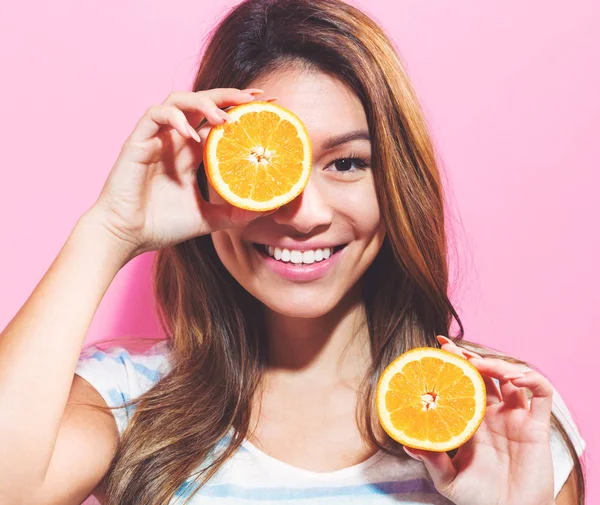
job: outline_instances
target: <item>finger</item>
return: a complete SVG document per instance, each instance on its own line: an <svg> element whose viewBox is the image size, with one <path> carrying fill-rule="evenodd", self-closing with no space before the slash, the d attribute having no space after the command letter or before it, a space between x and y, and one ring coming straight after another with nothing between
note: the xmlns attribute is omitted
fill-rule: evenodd
<svg viewBox="0 0 600 505"><path fill-rule="evenodd" d="M499 403L503 401L503 394L499 388L499 384L491 377L485 374L481 374L483 380L486 388L486 405L489 406ZM471 351L458 346L461 350L463 354L469 361L474 358L485 359L480 355Z"/></svg>
<svg viewBox="0 0 600 505"><path fill-rule="evenodd" d="M467 355L467 359L479 370L486 387L486 405L489 406L500 402L504 402L508 408L527 408L528 406L526 393L524 389L514 386L510 380L496 380L480 370L477 366L477 362L473 363L472 359L481 360L485 360L489 358L484 358L470 351L462 351ZM515 375L519 375L521 373L519 369Z"/></svg>
<svg viewBox="0 0 600 505"><path fill-rule="evenodd" d="M453 341L446 337L442 335L438 335L436 338L442 347L447 344L453 344Z"/></svg>
<svg viewBox="0 0 600 505"><path fill-rule="evenodd" d="M456 345L453 341L442 335L438 335L436 340L441 344L443 349L470 360L472 357L482 358L480 355ZM498 403L502 401L502 396L500 391L493 379L483 374L482 376L486 389L486 405L489 406Z"/></svg>
<svg viewBox="0 0 600 505"><path fill-rule="evenodd" d="M553 387L548 379L538 372L533 370L525 373L523 378L515 379L512 381L516 386L528 388L532 393L530 409L531 416L535 419L546 424L550 422L552 407Z"/></svg>
<svg viewBox="0 0 600 505"><path fill-rule="evenodd" d="M202 122L200 125L196 127L196 130L201 139L201 143L205 143L209 133L212 128L211 124L207 122ZM252 88L248 90L244 90L255 96L255 94L259 94L263 91ZM278 98L271 98L273 99L264 100L267 102L272 102ZM226 110L232 107L228 107L225 110L226 113Z"/></svg>
<svg viewBox="0 0 600 505"><path fill-rule="evenodd" d="M527 394L525 390L514 383L514 379L523 376L523 371L517 365L495 358L472 358L470 361L484 377L488 376L497 380L500 387L500 392L502 400L508 408L528 408Z"/></svg>
<svg viewBox="0 0 600 505"><path fill-rule="evenodd" d="M442 349L462 357L465 357L459 347L451 340L444 336L438 335L437 339L440 344Z"/></svg>
<svg viewBox="0 0 600 505"><path fill-rule="evenodd" d="M528 409L529 407L526 390L524 388L516 386L511 380L502 380L500 383L500 389L503 401L507 408L514 409Z"/></svg>
<svg viewBox="0 0 600 505"><path fill-rule="evenodd" d="M448 349L457 348L461 350L463 356L467 358L470 357L475 357L482 358L482 356L459 345L454 341L444 336L440 335L436 337L442 348Z"/></svg>
<svg viewBox="0 0 600 505"><path fill-rule="evenodd" d="M153 105L145 113L128 139L135 143L140 143L150 139L166 126L173 128L183 137L187 139L193 138L196 142L202 142L197 133L191 126L183 112L175 107L164 105Z"/></svg>
<svg viewBox="0 0 600 505"><path fill-rule="evenodd" d="M212 127L209 123L205 123L205 124L196 130L201 139L202 142L205 143L209 133Z"/></svg>
<svg viewBox="0 0 600 505"><path fill-rule="evenodd" d="M267 215L276 211L277 209L261 212L248 210L239 208L228 203L222 204L216 204L203 201L202 206L202 214L211 231L244 226L255 219Z"/></svg>
<svg viewBox="0 0 600 505"><path fill-rule="evenodd" d="M490 406L502 402L503 398L497 383L490 377L482 373L482 377L486 388L486 406Z"/></svg>
<svg viewBox="0 0 600 505"><path fill-rule="evenodd" d="M450 457L444 452L433 452L404 447L405 452L414 459L421 460L424 464L427 470L430 475L437 490L440 491L445 488L448 488L456 476L457 472Z"/></svg>
<svg viewBox="0 0 600 505"><path fill-rule="evenodd" d="M246 90L241 90L234 88L218 88L202 91L193 92L185 91L176 91L171 93L164 102L165 104L174 105L184 111L190 122L196 130L204 118L211 124L218 125L227 120L233 120L223 108L253 101L257 95L264 91L256 88L250 88Z"/></svg>
<svg viewBox="0 0 600 505"><path fill-rule="evenodd" d="M471 357L483 357L478 354L468 350L461 346L457 344L452 340L439 334L436 338L442 347L442 349L447 350L456 354L461 355L466 358ZM460 352L456 352L456 350L460 350Z"/></svg>
<svg viewBox="0 0 600 505"><path fill-rule="evenodd" d="M496 358L487 357L485 358L471 358L469 361L478 368L479 371L487 374L499 380L508 380L523 375L523 370L518 365Z"/></svg>
<svg viewBox="0 0 600 505"><path fill-rule="evenodd" d="M163 103L151 106L140 120L130 137L133 142L143 142L153 137L166 125L170 124L167 118L173 116L178 126L172 125L181 134L187 138L195 138L193 133L181 123L184 118L187 124L196 125L204 118L212 125L220 125L232 118L219 107L226 105L236 105L254 100L254 94L262 90L251 89L248 93L231 87L197 92L176 91L171 93ZM180 113L169 112L177 109ZM197 130L193 126L189 126L193 131Z"/></svg>

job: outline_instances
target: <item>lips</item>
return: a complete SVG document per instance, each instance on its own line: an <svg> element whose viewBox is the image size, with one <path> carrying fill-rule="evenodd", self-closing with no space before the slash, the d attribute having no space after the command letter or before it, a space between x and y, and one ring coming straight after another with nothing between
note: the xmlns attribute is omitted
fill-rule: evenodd
<svg viewBox="0 0 600 505"><path fill-rule="evenodd" d="M328 272L335 268L347 249L346 244L330 247L324 247L313 249L294 249L280 248L276 246L271 246L263 244L253 243L253 248L262 260L265 267L278 276L289 281L301 284L316 281L327 276ZM275 255L277 249L281 250L281 258L276 260ZM325 258L327 248L330 252L329 258ZM316 259L323 253L323 258L319 260ZM272 251L272 257L269 253L270 247ZM302 261L306 258L307 264ZM279 256L278 250L276 255ZM323 252L319 253L319 249ZM310 257L314 254L314 258Z"/></svg>

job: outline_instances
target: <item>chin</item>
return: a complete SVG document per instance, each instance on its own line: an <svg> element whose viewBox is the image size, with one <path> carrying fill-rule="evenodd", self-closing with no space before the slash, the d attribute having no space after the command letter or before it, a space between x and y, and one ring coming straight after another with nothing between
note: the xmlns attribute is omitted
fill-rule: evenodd
<svg viewBox="0 0 600 505"><path fill-rule="evenodd" d="M323 316L332 311L335 305L331 304L326 305L321 303L317 304L313 302L308 301L305 303L294 304L277 302L271 303L265 300L260 301L270 310L276 313L287 317L294 318L315 319Z"/></svg>
<svg viewBox="0 0 600 505"><path fill-rule="evenodd" d="M334 289L331 285L327 286L292 286L288 289L267 289L264 284L256 289L247 289L251 294L269 310L281 315L294 318L318 318L324 316L333 311L344 299L351 294L346 290L341 290Z"/></svg>

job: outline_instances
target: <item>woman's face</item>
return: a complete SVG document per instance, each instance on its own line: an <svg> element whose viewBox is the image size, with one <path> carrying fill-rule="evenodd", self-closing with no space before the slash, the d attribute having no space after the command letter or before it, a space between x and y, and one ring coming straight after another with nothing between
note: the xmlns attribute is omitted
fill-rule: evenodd
<svg viewBox="0 0 600 505"><path fill-rule="evenodd" d="M247 291L273 311L293 317L318 317L331 311L356 284L379 251L385 234L379 211L370 164L371 154L366 115L360 101L342 82L323 73L303 70L291 70L284 73L271 74L249 83L248 87L264 89L264 99L277 97L276 103L294 112L305 124L311 139L313 154L313 169L306 188L297 198L270 214L259 218L244 227L213 232L212 237L217 254L228 271ZM210 202L223 203L222 198L209 186ZM277 259L268 253L269 245L273 254L280 255L274 248L280 248L282 257ZM342 137L350 134L347 142ZM302 263L293 263L301 257Z"/></svg>

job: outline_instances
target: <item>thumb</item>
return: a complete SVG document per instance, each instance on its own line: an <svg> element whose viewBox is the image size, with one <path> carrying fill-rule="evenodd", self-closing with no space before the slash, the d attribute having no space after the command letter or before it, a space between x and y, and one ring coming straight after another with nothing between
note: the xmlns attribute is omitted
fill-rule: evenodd
<svg viewBox="0 0 600 505"><path fill-rule="evenodd" d="M456 476L457 472L450 457L444 452L436 452L413 449L409 449L404 445L404 450L408 455L414 459L422 461L431 477L437 490L441 492L442 489L448 489Z"/></svg>
<svg viewBox="0 0 600 505"><path fill-rule="evenodd" d="M222 204L205 203L202 209L202 214L211 231L216 231L221 229L244 226L255 219L275 212L277 209L269 211L253 211L240 208L228 203Z"/></svg>

